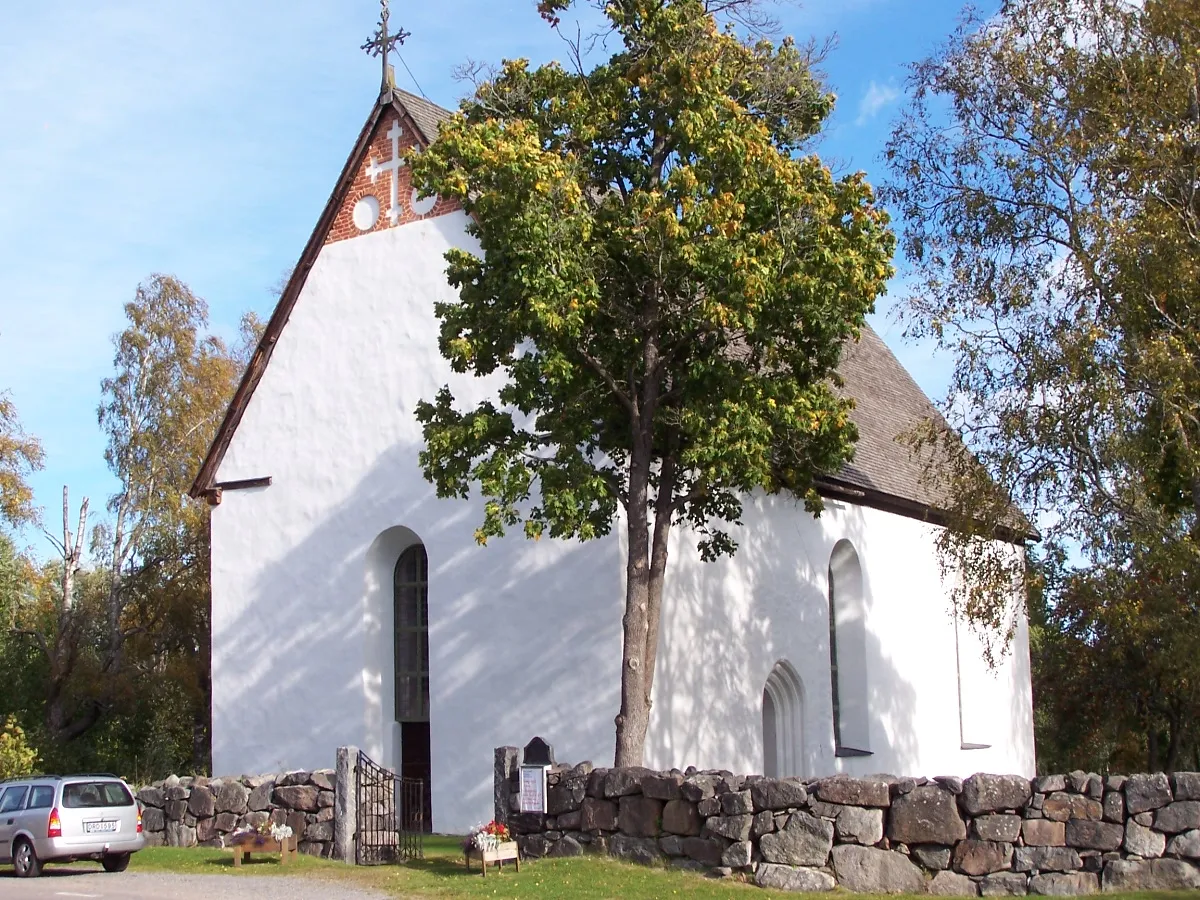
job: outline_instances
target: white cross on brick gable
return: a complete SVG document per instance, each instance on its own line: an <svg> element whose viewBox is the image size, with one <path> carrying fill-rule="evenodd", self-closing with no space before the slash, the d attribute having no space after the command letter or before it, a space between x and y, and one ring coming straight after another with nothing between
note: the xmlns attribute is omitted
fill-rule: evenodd
<svg viewBox="0 0 1200 900"><path fill-rule="evenodd" d="M386 162L380 163L372 157L366 170L373 184L375 183L379 174L386 171L390 172L390 207L387 212L390 224L395 226L402 214L398 196L398 174L400 169L405 166L406 160L400 153L399 141L404 132L398 119L393 122L386 136L391 139L392 147L392 159Z"/></svg>

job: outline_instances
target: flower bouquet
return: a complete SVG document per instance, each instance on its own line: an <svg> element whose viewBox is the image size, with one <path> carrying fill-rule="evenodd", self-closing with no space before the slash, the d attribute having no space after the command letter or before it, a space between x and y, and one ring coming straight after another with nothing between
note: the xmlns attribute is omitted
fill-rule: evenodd
<svg viewBox="0 0 1200 900"><path fill-rule="evenodd" d="M501 865L506 859L515 861L519 872L519 855L517 842L513 841L506 825L493 820L485 825L478 825L464 838L464 856L469 870L471 858L480 859L485 877L488 864L494 862Z"/></svg>
<svg viewBox="0 0 1200 900"><path fill-rule="evenodd" d="M495 851L501 843L505 843L511 840L510 833L506 825L493 820L485 825L481 824L472 829L464 841L464 852L476 851Z"/></svg>
<svg viewBox="0 0 1200 900"><path fill-rule="evenodd" d="M264 846L273 841L282 846L294 833L292 828L285 824L276 824L267 820L256 826L246 825L232 833L230 837L233 843L250 844Z"/></svg>

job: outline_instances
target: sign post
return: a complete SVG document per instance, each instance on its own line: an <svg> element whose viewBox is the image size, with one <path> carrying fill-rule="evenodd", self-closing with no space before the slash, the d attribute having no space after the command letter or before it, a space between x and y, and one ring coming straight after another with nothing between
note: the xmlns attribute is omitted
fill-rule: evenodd
<svg viewBox="0 0 1200 900"><path fill-rule="evenodd" d="M540 765L521 765L520 770L520 812L546 813L546 775L548 767Z"/></svg>
<svg viewBox="0 0 1200 900"><path fill-rule="evenodd" d="M520 812L546 814L547 773L550 767L554 765L553 747L539 737L535 737L524 749L519 774L519 786Z"/></svg>

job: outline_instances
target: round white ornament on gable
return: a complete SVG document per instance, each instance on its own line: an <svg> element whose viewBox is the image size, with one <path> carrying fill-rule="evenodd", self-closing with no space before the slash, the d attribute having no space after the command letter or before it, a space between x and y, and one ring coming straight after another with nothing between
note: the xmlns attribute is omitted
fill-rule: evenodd
<svg viewBox="0 0 1200 900"><path fill-rule="evenodd" d="M378 199L372 195L365 195L357 201L354 207L352 216L354 225L361 231L368 231L375 226L379 218L380 206Z"/></svg>
<svg viewBox="0 0 1200 900"><path fill-rule="evenodd" d="M438 199L437 195L421 198L418 191L413 189L411 199L411 208L415 215L425 215L432 211L436 204Z"/></svg>

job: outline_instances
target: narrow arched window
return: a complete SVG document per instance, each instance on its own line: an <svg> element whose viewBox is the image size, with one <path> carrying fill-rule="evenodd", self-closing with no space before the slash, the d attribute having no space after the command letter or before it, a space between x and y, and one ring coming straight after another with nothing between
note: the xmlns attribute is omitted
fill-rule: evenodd
<svg viewBox="0 0 1200 900"><path fill-rule="evenodd" d="M429 718L429 647L428 624L428 560L424 546L419 544L410 547L401 554L394 571L395 695L395 721L400 722L427 722Z"/></svg>
<svg viewBox="0 0 1200 900"><path fill-rule="evenodd" d="M772 670L765 684L762 701L763 750L764 763L763 774L769 777L791 777L804 775L803 704L803 686L793 667L787 661L779 661Z"/></svg>
<svg viewBox="0 0 1200 900"><path fill-rule="evenodd" d="M861 567L857 553L850 541L842 540L835 545L830 561L828 576L829 606L829 635L834 734L836 753L840 756L866 755L870 753L867 661L866 656L866 608Z"/></svg>

